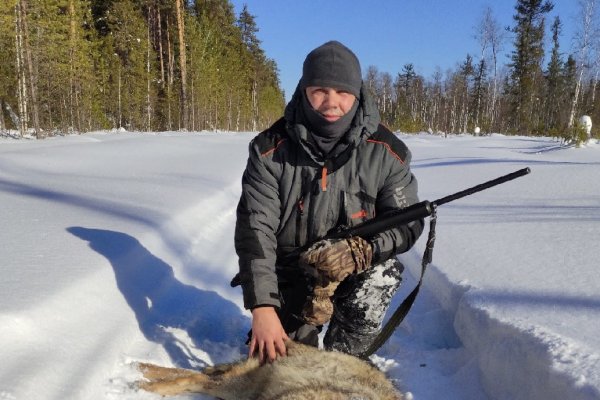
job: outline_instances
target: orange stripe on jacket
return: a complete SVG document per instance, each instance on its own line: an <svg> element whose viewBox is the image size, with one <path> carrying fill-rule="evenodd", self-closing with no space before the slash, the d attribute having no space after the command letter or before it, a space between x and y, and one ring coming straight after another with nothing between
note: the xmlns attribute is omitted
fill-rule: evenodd
<svg viewBox="0 0 600 400"><path fill-rule="evenodd" d="M380 144L384 145L389 152L403 164L405 164L405 161L396 153L392 150L391 146L387 143L382 141L378 141L373 139L367 139L367 142L371 143Z"/></svg>
<svg viewBox="0 0 600 400"><path fill-rule="evenodd" d="M266 156L274 152L286 139L280 139L273 148L270 149L262 153L261 152L261 156Z"/></svg>

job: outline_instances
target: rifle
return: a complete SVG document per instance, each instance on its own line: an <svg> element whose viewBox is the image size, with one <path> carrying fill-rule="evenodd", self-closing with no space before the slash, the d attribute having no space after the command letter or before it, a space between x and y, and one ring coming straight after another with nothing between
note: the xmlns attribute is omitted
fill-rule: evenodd
<svg viewBox="0 0 600 400"><path fill-rule="evenodd" d="M401 304L383 328L370 347L359 356L366 358L375 352L391 335L407 314L411 307L421 286L426 268L432 260L432 255L435 239L436 211L437 207L512 180L530 173L530 168L524 168L433 201L423 201L402 209L395 210L378 215L374 218L352 227L344 227L329 233L318 240L347 238L358 236L364 239L370 239L378 234L393 228L405 225L411 222L430 217L430 224L429 235L425 251L423 256L421 276L417 285L409 295ZM287 257L293 258L298 256L310 247L312 243L301 247ZM231 281L231 286L237 286L242 284L238 273Z"/></svg>
<svg viewBox="0 0 600 400"><path fill-rule="evenodd" d="M327 234L323 239L349 238L354 236L358 236L365 239L369 239L380 233L393 228L408 224L408 223L429 217L437 207L450 202L490 188L530 173L530 168L524 168L514 172L483 183L445 197L432 201L423 201L412 205L406 208L391 211L375 217L353 227L343 229Z"/></svg>
<svg viewBox="0 0 600 400"><path fill-rule="evenodd" d="M444 204L490 188L525 175L531 173L530 168L524 168L514 172L483 183L431 202L425 201L415 204L407 208L389 213L381 218L376 218L340 232L340 238L353 236L370 237L380 232L387 230L396 226L400 226L419 219L431 216L428 238L421 265L421 275L416 286L395 311L368 348L358 356L366 359L381 347L388 339L409 312L420 289L427 266L431 263L435 238L435 229L437 218L436 211L437 207Z"/></svg>

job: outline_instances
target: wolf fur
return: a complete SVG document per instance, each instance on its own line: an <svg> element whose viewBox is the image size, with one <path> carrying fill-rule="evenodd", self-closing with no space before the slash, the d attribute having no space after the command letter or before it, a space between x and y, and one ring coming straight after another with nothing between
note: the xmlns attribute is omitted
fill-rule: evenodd
<svg viewBox="0 0 600 400"><path fill-rule="evenodd" d="M150 364L138 364L138 368L147 380L136 382L139 388L166 396L188 393L200 393L226 400L400 400L404 398L377 368L358 358L344 353L328 351L321 351L316 348L293 342L287 341L287 356L270 363L260 366L257 358L251 358L231 364L224 364L207 368L201 372L183 369L162 367Z"/></svg>

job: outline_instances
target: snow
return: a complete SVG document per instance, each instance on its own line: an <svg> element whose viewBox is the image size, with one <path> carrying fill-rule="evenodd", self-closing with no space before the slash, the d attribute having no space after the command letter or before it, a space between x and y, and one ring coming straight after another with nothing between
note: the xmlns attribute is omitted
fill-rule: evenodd
<svg viewBox="0 0 600 400"><path fill-rule="evenodd" d="M0 399L154 399L158 396L136 391L130 384L141 376L131 364L137 361L196 368L239 358L245 353L243 342L251 321L242 306L240 289L228 285L238 266L232 242L235 213L251 133L129 133L99 132L40 140L0 139L0 202L2 255L0 287ZM444 137L423 134L414 136L400 135L413 152L413 166L422 199L433 200L527 166L533 171L529 175L440 207L433 261L426 274L424 286L409 316L373 359L413 399L600 399L600 278L596 268L600 253L600 146L595 140L582 148L565 147L549 138L465 135ZM392 306L397 306L415 284L426 237L425 233L413 250L399 257L406 267L404 283Z"/></svg>

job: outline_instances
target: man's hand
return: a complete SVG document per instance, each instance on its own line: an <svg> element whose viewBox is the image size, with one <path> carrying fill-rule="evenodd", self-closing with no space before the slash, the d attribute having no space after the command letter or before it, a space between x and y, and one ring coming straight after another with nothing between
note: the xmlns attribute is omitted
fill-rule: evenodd
<svg viewBox="0 0 600 400"><path fill-rule="evenodd" d="M265 306L252 309L252 337L250 342L249 355L251 358L257 350L260 363L271 362L275 360L278 356L286 356L286 350L285 341L289 339L283 328L278 316L274 308L270 306Z"/></svg>
<svg viewBox="0 0 600 400"><path fill-rule="evenodd" d="M348 239L328 239L320 241L311 246L308 250L301 254L300 258L302 262L314 266L323 276L332 281L340 282L352 273L359 273L370 267L372 256L372 247L367 241L359 237L353 237Z"/></svg>

